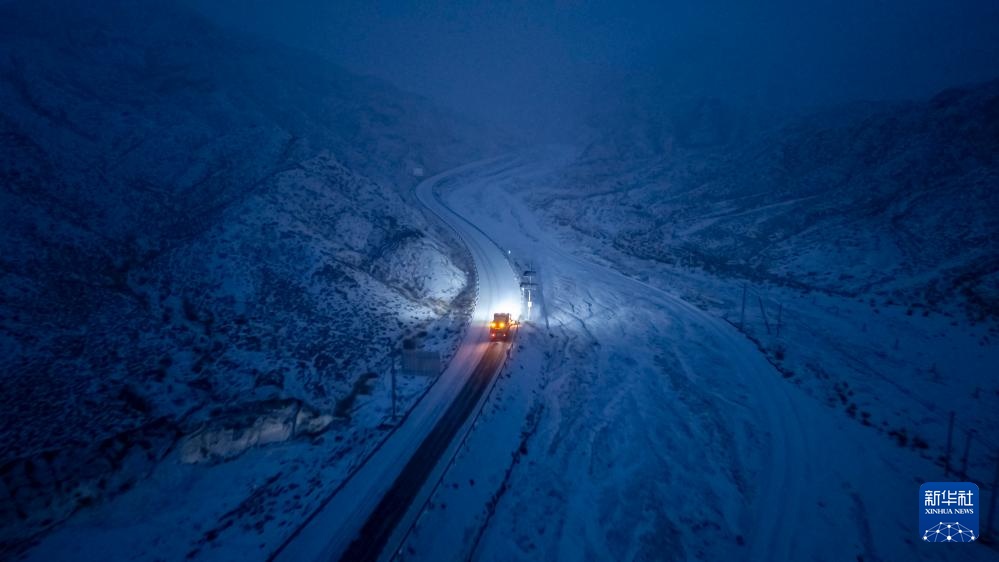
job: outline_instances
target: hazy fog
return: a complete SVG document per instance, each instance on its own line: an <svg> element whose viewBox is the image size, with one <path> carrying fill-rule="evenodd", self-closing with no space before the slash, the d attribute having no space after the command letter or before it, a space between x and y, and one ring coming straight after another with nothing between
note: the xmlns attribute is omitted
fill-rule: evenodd
<svg viewBox="0 0 999 562"><path fill-rule="evenodd" d="M511 128L565 137L593 105L614 104L616 87L655 83L660 90L676 94L737 98L772 109L791 109L851 99L922 97L948 86L999 76L999 0L781 0L750 2L718 0L639 2L488 2L480 0L462 2L345 0L190 0L219 22L320 52L351 71L374 75L479 119L492 119Z"/></svg>

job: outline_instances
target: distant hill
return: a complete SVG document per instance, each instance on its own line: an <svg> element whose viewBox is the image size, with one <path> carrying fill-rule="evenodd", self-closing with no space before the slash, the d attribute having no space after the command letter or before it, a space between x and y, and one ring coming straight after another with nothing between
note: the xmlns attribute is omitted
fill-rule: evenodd
<svg viewBox="0 0 999 562"><path fill-rule="evenodd" d="M635 145L644 135L603 135L589 147L567 175L565 199L554 203L553 212L561 221L600 238L626 252L649 259L700 266L726 274L766 279L799 287L853 295L876 293L930 306L958 303L975 319L999 314L999 83L995 82L948 90L923 103L855 103L817 113L744 140L716 136L718 142L695 146L674 126L660 127L660 141ZM700 104L689 118L678 117L666 123L703 123L710 130L726 112Z"/></svg>

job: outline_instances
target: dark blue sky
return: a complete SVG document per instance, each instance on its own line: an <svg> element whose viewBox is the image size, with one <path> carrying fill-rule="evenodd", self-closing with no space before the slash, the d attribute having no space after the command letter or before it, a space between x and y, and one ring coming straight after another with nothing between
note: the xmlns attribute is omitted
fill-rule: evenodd
<svg viewBox="0 0 999 562"><path fill-rule="evenodd" d="M999 0L778 0L750 2L714 0L642 2L541 2L318 0L191 0L220 22L318 51L351 70L384 78L403 88L426 95L448 108L518 126L566 129L592 100L589 94L628 80L651 80L683 96L690 93L747 98L777 107L799 107L853 99L924 97L947 86L999 77Z"/></svg>

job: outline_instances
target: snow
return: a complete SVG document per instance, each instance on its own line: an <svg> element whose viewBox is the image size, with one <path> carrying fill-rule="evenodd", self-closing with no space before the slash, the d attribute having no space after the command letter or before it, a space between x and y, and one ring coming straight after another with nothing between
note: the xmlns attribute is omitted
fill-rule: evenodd
<svg viewBox="0 0 999 562"><path fill-rule="evenodd" d="M443 414L489 346L487 325L492 313L511 303L519 302L518 280L502 252L479 230L459 221L435 196L435 188L462 174L467 166L424 180L416 189L416 195L431 213L439 217L448 217L471 254L478 280L475 307L458 351L440 376L399 423L391 434L321 509L310 516L298 533L282 546L277 560L326 560L338 557L352 540L413 453Z"/></svg>
<svg viewBox="0 0 999 562"><path fill-rule="evenodd" d="M524 155L515 165L487 166L453 184L447 204L522 261L534 263L540 272L543 300L542 317L525 330L520 349L497 383L491 399L397 555L398 560L671 559L948 559L957 553L925 550L916 540L914 501L920 482L941 476L934 457L912 447L899 447L887 433L860 423L808 382L786 379L755 344L729 323L738 284L704 274L631 259L549 221L546 210L527 205L521 195L555 191L567 156L562 150ZM783 344L820 353L824 365L839 375L841 357L877 357L853 347L866 339L855 329L856 318L809 308L810 318L788 299L793 321L784 316ZM893 381L911 381L906 364L876 362L889 372L856 393L883 405L866 404L878 420L908 398ZM916 349L944 325L894 313L884 332L897 334ZM907 395L938 399L936 423L943 403L971 415L994 415L980 403L915 385ZM968 366L968 373L996 362L994 344ZM950 340L974 345L974 335L964 329L947 331ZM814 332L795 332L805 326L830 330L826 340L813 340ZM750 336L758 337L763 319L752 316ZM980 549L960 554L977 560L992 557ZM982 428L993 422L988 417L967 419ZM817 302L850 306L851 301L831 298ZM853 308L871 316L865 304Z"/></svg>
<svg viewBox="0 0 999 562"><path fill-rule="evenodd" d="M507 363L400 523L386 553L401 560L663 559L850 560L991 559L992 551L928 549L917 541L913 498L920 482L942 479L948 413L956 412L952 468L969 431L968 477L983 484L993 475L999 414L996 243L996 83L947 92L925 103L843 107L749 139L725 107L705 107L703 116L674 131L655 119L685 122L684 109L632 108L636 117L581 150L555 146L479 161L491 145L459 122L388 85L342 72L321 59L223 32L175 7L115 0L99 11L49 0L0 4L0 142L2 232L0 354L6 390L0 408L0 553L32 560L258 560L327 560L341 553L483 357L491 314L508 310L526 319ZM398 376L399 421L389 419L391 349L410 336L451 360L438 378ZM536 269L540 288L534 310L521 310L517 272Z"/></svg>
<svg viewBox="0 0 999 562"><path fill-rule="evenodd" d="M31 560L66 559L97 544L117 559L249 558L276 547L384 439L390 392L388 355L404 338L417 338L447 358L456 350L469 309L468 258L408 200L415 181L403 161L419 161L430 173L480 157L483 146L462 125L420 99L372 79L351 76L321 58L216 28L177 5L111 0L97 10L78 2L17 0L0 4L0 144L0 206L4 212L0 329L5 391L0 400L0 493L0 558L27 550ZM399 377L400 410L409 409L433 379ZM294 403L315 414L316 431L302 429L276 403ZM186 494L176 483L177 473L198 485L198 495ZM185 455L185 445L196 442L199 454ZM156 514L144 514L143 503L157 506Z"/></svg>

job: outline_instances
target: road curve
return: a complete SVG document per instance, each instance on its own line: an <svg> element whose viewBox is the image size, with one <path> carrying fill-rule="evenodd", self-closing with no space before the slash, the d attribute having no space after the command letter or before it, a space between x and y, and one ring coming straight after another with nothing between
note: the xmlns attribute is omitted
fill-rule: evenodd
<svg viewBox="0 0 999 562"><path fill-rule="evenodd" d="M504 190L515 180L537 174L536 168L544 169L546 154L540 152L536 159L528 154L502 168L496 167L486 176L477 179L468 177L460 184L471 190L480 189L482 197L469 197L458 208L466 212L470 220L476 220L487 234L520 255L529 255L550 269L559 268L572 279L603 281L608 286L629 287L656 298L663 312L675 319L704 328L717 344L716 350L731 366L733 375L747 382L753 393L746 399L760 415L760 431L766 434L767 453L758 473L762 475L752 496L750 510L758 524L757 538L748 543L747 560L778 560L794 558L795 537L785 529L793 528L809 490L808 483L816 481L813 462L816 444L805 429L803 412L808 410L794 397L788 385L752 344L725 322L670 292L633 277L590 257L584 252L577 254L568 250L539 223L534 210ZM704 351L697 346L677 348L677 353L692 353L695 361ZM720 403L732 402L723 390L717 394ZM495 222L485 222L489 216L496 216ZM506 205L506 209L495 209L498 204Z"/></svg>
<svg viewBox="0 0 999 562"><path fill-rule="evenodd" d="M461 181L462 175L468 173L480 177L494 167L502 167L507 159L500 158L469 164L432 177L420 183L415 190L416 199L438 220L455 231L470 253L477 276L477 298L470 322L459 348L443 373L385 441L269 558L273 561L291 561L376 560L383 554L395 528L406 521L410 506L460 433L466 419L479 403L502 360L507 346L489 343L487 324L492 313L498 311L519 312L520 300L518 279L503 252L483 231L451 211L437 196L442 190Z"/></svg>

